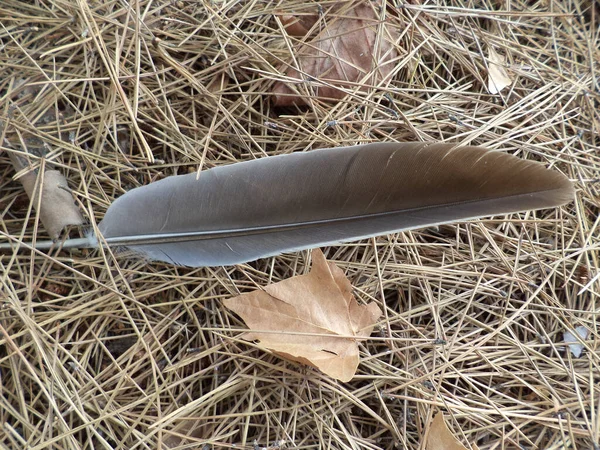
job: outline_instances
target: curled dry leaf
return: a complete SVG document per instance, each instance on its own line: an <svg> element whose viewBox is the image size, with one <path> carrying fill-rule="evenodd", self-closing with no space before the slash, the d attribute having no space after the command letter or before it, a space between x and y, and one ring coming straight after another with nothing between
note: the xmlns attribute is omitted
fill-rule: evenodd
<svg viewBox="0 0 600 450"><path fill-rule="evenodd" d="M9 124L13 113L9 112L9 120L5 123L0 120L0 132L9 148L18 150L8 154L12 164L18 175L18 180L24 188L34 208L39 208L39 219L47 232L53 239L57 239L64 227L71 225L82 225L84 221L68 187L67 181L59 171L51 169L50 164L46 165L46 170L38 170L32 167L29 155L34 155L38 158L43 158L47 151L45 144L36 134L26 132L18 136ZM33 104L37 108L43 101L34 101L42 90L39 84L32 84L30 79L21 78L13 80L12 99L21 111L26 111ZM38 126L47 126L52 123L66 122L65 115L70 116L74 112L69 108L63 113L51 107L45 110L43 114L39 115L33 125ZM58 132L54 137L64 141L70 138L67 133Z"/></svg>
<svg viewBox="0 0 600 450"><path fill-rule="evenodd" d="M425 450L469 450L460 443L448 428L445 422L444 417L442 412L438 412L434 418L426 436L426 441ZM471 449L478 450L477 445L471 445Z"/></svg>
<svg viewBox="0 0 600 450"><path fill-rule="evenodd" d="M40 220L49 235L54 239L58 238L61 232L66 226L73 225L82 225L84 221L77 206L74 201L66 180L60 172L56 170L45 170L42 175L32 170L19 177L19 180L23 186L28 196L32 201L34 208L40 207L39 214ZM14 153L10 157L12 164L17 172L24 169L28 166L26 162ZM41 184L41 201L38 195L40 182ZM42 180L38 183L37 176L42 176Z"/></svg>
<svg viewBox="0 0 600 450"><path fill-rule="evenodd" d="M370 335L376 321L382 312L375 303L360 306L352 295L352 286L341 270L332 263L327 262L321 251L317 249L312 252L313 266L310 274L298 276L267 286L264 291L256 291L226 300L225 306L240 316L252 331L242 337L247 340L259 341L260 345L286 358L313 366L330 376L342 381L349 381L354 375L359 363L359 352L356 338L365 338Z"/></svg>
<svg viewBox="0 0 600 450"><path fill-rule="evenodd" d="M488 49L488 67L489 71L488 76L488 91L492 94L497 94L512 83L512 81L504 67L505 63L505 58L499 54L490 46Z"/></svg>
<svg viewBox="0 0 600 450"><path fill-rule="evenodd" d="M214 94L218 94L226 90L230 83L230 77L224 72L217 72L213 77L209 84L206 87L208 91Z"/></svg>
<svg viewBox="0 0 600 450"><path fill-rule="evenodd" d="M165 430L166 436L163 441L163 446L167 449L186 448L202 448L203 441L210 438L214 434L215 423L200 419L195 421L189 420L183 421L171 430Z"/></svg>
<svg viewBox="0 0 600 450"><path fill-rule="evenodd" d="M58 238L62 230L69 225L82 225L84 222L78 208L74 202L68 187L67 181L61 173L55 170L48 170L44 172L41 192L40 211L40 220L48 233L53 239ZM32 176L27 175L23 177L22 183L28 195L33 201L34 206L38 204L38 197L34 194L35 180L36 176L32 174Z"/></svg>
<svg viewBox="0 0 600 450"><path fill-rule="evenodd" d="M302 37L306 35L317 21L319 16L315 15L295 15L280 13L278 15L287 34L291 36Z"/></svg>
<svg viewBox="0 0 600 450"><path fill-rule="evenodd" d="M377 3L362 1L350 8L344 5L333 9L335 13L333 17L326 17L322 29L314 39L300 46L290 68L285 71L288 77L300 80L309 79L317 80L309 85L318 99L336 102L346 96L346 89L352 89L357 83L361 85L361 90L365 90L369 85L378 85L389 76L394 67L394 62L397 56L392 29L378 18ZM273 89L273 105L278 106L286 106L306 103L301 80L294 83L277 81ZM308 27L303 21L293 22L291 16L283 16L283 22L295 34Z"/></svg>

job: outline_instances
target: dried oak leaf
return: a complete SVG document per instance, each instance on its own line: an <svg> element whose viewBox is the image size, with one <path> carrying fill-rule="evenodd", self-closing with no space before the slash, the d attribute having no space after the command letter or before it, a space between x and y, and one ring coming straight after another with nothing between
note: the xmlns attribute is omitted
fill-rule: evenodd
<svg viewBox="0 0 600 450"><path fill-rule="evenodd" d="M425 448L427 450L469 450L460 443L448 428L447 426L442 412L438 412L434 418L427 433ZM479 450L475 444L471 445L472 450Z"/></svg>
<svg viewBox="0 0 600 450"><path fill-rule="evenodd" d="M316 97L323 100L336 102L345 97L348 88L352 89L356 84L360 84L360 90L364 90L369 86L377 86L391 74L397 54L393 36L393 29L378 18L377 5L371 2L361 1L356 6L349 8L342 6L335 9L334 17L327 19L322 29L314 39L301 45L297 51L291 67L285 71L287 77L299 80L295 82L276 82L272 90L274 106L287 106L307 103L303 89L294 89L303 83L304 78L318 81L310 84ZM284 22L290 23L290 18L286 16Z"/></svg>
<svg viewBox="0 0 600 450"><path fill-rule="evenodd" d="M341 270L332 263L327 262L321 251L317 249L312 252L313 266L309 274L298 276L267 286L264 291L256 291L225 300L225 306L240 316L252 331L242 337L247 340L258 341L259 345L271 350L282 357L313 366L330 376L342 381L350 381L355 373L359 363L359 352L356 338L365 338L370 335L376 321L382 312L374 302L364 306L359 305L352 295L352 286Z"/></svg>

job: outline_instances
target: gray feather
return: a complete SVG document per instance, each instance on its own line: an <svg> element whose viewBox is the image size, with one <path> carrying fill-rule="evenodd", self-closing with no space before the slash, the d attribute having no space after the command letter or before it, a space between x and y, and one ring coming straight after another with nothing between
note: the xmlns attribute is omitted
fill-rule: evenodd
<svg viewBox="0 0 600 450"><path fill-rule="evenodd" d="M108 244L125 246L151 259L187 266L211 266L236 264L282 253L440 224L494 215L559 206L573 199L573 189L569 180L560 173L548 170L541 164L477 147L453 147L447 144L395 143L377 143L368 145L319 150L271 157L216 168L201 172L199 180L195 174L175 176L132 190L119 198L109 208L99 227Z"/></svg>

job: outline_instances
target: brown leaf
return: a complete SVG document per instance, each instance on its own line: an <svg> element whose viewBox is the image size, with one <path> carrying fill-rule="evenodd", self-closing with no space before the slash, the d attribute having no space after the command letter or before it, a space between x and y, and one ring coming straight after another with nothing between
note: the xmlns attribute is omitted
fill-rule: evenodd
<svg viewBox="0 0 600 450"><path fill-rule="evenodd" d="M316 96L323 100L336 102L345 97L346 93L341 88L352 88L358 82L361 86L360 90L364 90L370 85L378 85L392 72L397 54L392 37L394 32L380 20L376 11L377 5L370 2L360 2L349 10L344 7L336 8L336 15L326 21L326 25L313 40L300 46L295 57L298 66L286 70L286 76L302 80L308 76L328 84L311 83ZM273 89L273 105L278 106L286 106L307 103L306 98L289 84L277 81ZM296 82L295 86L299 87L302 82Z"/></svg>
<svg viewBox="0 0 600 450"><path fill-rule="evenodd" d="M163 444L164 448L171 449L180 448L187 445L185 448L203 448L202 444L204 440L208 439L213 434L215 426L215 422L208 422L202 419L194 421L189 420L183 421L171 430L165 430L166 437L164 437ZM197 444L192 447L189 446L193 443Z"/></svg>
<svg viewBox="0 0 600 450"><path fill-rule="evenodd" d="M425 450L469 450L460 443L448 428L445 422L444 417L442 412L438 412L430 426L429 430L426 436L426 441ZM473 444L471 447L474 450L478 450L477 446Z"/></svg>
<svg viewBox="0 0 600 450"><path fill-rule="evenodd" d="M289 14L281 13L278 15L287 34L291 36L302 37L306 35L317 21L319 16L313 15L303 15L297 16Z"/></svg>
<svg viewBox="0 0 600 450"><path fill-rule="evenodd" d="M208 91L214 94L218 94L223 92L228 86L230 82L230 77L224 72L217 72L213 77L209 84L206 87Z"/></svg>
<svg viewBox="0 0 600 450"><path fill-rule="evenodd" d="M354 375L359 363L359 354L356 339L348 336L367 337L371 334L375 322L381 314L379 307L374 303L363 306L358 305L351 292L353 287L339 268L326 260L321 251L317 249L312 251L313 265L310 274L298 276L267 286L264 291L256 291L226 300L223 304L241 317L253 332L245 334L244 339L251 340L258 340L259 344L286 358L313 366L330 376L343 381L349 381ZM319 335L299 335L295 333L314 333Z"/></svg>
<svg viewBox="0 0 600 450"><path fill-rule="evenodd" d="M39 219L49 235L54 239L58 238L62 229L69 225L82 225L84 221L68 187L67 181L59 171L52 169L52 165L47 159L42 169L32 168L31 155L39 159L45 156L49 148L40 137L32 133L15 131L15 128L9 125L12 119L12 113L9 113L7 123L0 122L0 132L9 148L17 150L7 153L17 174L16 178L23 186L34 208L39 208ZM14 84L11 95L19 111L23 112L30 106L45 103L37 98L42 90L39 84L32 85L31 82L37 80L20 78L13 80ZM46 127L50 124L69 123L65 116L69 117L74 113L69 106L63 113L55 108L51 107L44 109L42 114L31 125ZM54 137L65 142L69 139L68 133L59 131Z"/></svg>
<svg viewBox="0 0 600 450"><path fill-rule="evenodd" d="M69 225L82 225L84 221L77 206L74 201L68 187L67 181L61 173L56 170L45 170L43 173L43 178L41 182L41 200L39 200L39 183L36 178L40 175L34 171L29 171L19 178L27 194L32 201L35 208L40 204L39 218L48 233L53 239L58 238L62 229ZM14 167L18 171L22 169L27 165L15 154L10 155Z"/></svg>

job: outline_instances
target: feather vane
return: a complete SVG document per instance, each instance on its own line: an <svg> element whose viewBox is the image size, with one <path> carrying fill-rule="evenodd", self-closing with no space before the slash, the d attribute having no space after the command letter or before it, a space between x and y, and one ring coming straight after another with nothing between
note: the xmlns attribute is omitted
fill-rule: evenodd
<svg viewBox="0 0 600 450"><path fill-rule="evenodd" d="M214 168L199 174L173 176L130 191L111 204L98 228L108 244L124 246L150 259L188 266L212 266L237 264L282 253L441 224L495 215L559 206L573 199L573 186L566 177L535 162L478 147L454 147L448 144L396 143L376 143L359 146L343 147L276 156Z"/></svg>

